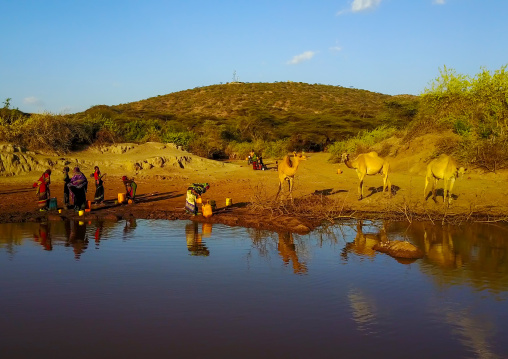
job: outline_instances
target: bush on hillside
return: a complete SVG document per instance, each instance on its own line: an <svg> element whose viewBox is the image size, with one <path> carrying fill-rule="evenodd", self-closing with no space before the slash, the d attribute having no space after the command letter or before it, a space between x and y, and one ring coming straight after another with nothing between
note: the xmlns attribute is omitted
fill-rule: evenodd
<svg viewBox="0 0 508 359"><path fill-rule="evenodd" d="M407 139L426 132L450 129L461 136L462 140L452 153L463 161L490 171L508 167L508 73L505 65L492 73L485 69L473 77L458 74L452 69L445 67L440 72L440 77L434 80L421 96L421 109L416 120L408 130Z"/></svg>
<svg viewBox="0 0 508 359"><path fill-rule="evenodd" d="M0 127L0 139L20 146L34 150L50 150L63 153L70 151L75 145L83 143L90 143L93 130L89 123L71 120L62 115L54 115L47 113L41 114L34 114L29 117L22 117L11 123L3 123Z"/></svg>
<svg viewBox="0 0 508 359"><path fill-rule="evenodd" d="M371 131L363 131L356 136L343 141L338 141L334 143L328 148L328 152L331 154L330 161L335 162L339 162L343 153L348 153L354 155L371 151L372 146L394 135L397 130L392 127L381 126Z"/></svg>

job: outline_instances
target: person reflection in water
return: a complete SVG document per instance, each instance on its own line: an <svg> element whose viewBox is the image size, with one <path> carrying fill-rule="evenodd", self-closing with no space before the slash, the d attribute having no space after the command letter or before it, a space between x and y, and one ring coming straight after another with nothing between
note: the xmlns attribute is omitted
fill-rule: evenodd
<svg viewBox="0 0 508 359"><path fill-rule="evenodd" d="M307 265L300 262L297 254L292 233L288 232L283 233L278 233L279 241L277 247L279 253L285 265L287 265L292 261L293 271L296 274L303 274L307 273Z"/></svg>
<svg viewBox="0 0 508 359"><path fill-rule="evenodd" d="M102 234L104 224L101 220L97 223L97 227L94 234L94 240L96 244L96 247L97 249L100 242Z"/></svg>
<svg viewBox="0 0 508 359"><path fill-rule="evenodd" d="M191 255L196 256L209 256L210 252L202 240L202 236L199 232L198 222L192 222L187 224L185 228L186 239L187 243L187 247Z"/></svg>
<svg viewBox="0 0 508 359"><path fill-rule="evenodd" d="M44 250L50 251L53 249L52 244L52 242L50 234L50 227L48 223L41 223L39 226L39 233L34 235L34 240L39 243L43 246Z"/></svg>
<svg viewBox="0 0 508 359"><path fill-rule="evenodd" d="M136 219L133 217L132 217L128 219L127 218L123 231L124 240L126 238L128 234L134 231L137 226Z"/></svg>
<svg viewBox="0 0 508 359"><path fill-rule="evenodd" d="M72 246L76 261L80 259L82 253L84 253L88 246L88 241L89 243L88 237L86 234L86 226L84 222L79 221L71 221L70 224L70 233L67 241L65 245L67 247Z"/></svg>

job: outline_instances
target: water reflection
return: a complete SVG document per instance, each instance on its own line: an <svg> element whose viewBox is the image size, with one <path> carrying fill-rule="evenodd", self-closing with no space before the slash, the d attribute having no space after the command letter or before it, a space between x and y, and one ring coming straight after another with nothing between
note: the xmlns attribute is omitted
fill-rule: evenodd
<svg viewBox="0 0 508 359"><path fill-rule="evenodd" d="M389 230L394 236L399 235L407 236L416 245L425 252L425 256L422 260L421 268L423 272L430 275L441 285L470 284L478 290L487 290L499 293L508 289L508 243L506 239L508 235L508 227L504 225L495 225L476 223L458 226L446 225L433 225L429 223L414 223L410 226L400 223L392 223Z"/></svg>
<svg viewBox="0 0 508 359"><path fill-rule="evenodd" d="M358 221L356 225L356 235L353 242L346 242L341 254L342 258L347 260L350 253L363 257L367 257L371 259L379 253L372 248L380 242L387 242L388 238L386 232L385 223L382 221L380 228L370 226L370 232L365 233L363 227L363 221Z"/></svg>
<svg viewBox="0 0 508 359"><path fill-rule="evenodd" d="M37 234L34 234L34 241L40 243L44 249L45 250L50 251L53 249L51 239L49 225L49 223L41 223L39 226L39 230Z"/></svg>
<svg viewBox="0 0 508 359"><path fill-rule="evenodd" d="M45 357L54 350L54 343L39 333L53 333L67 353L78 347L81 357L102 357L105 351L113 357L142 357L149 346L152 357L332 357L337 355L337 341L340 337L340 351L344 357L401 357L405 356L460 358L464 357L503 358L508 351L505 339L508 286L506 226L472 225L455 227L413 223L365 222L331 227L303 236L286 232L281 233L185 221L160 221L128 220L124 222L59 222L0 225L0 254L8 253L7 259L0 255L0 267L5 269L0 276L0 289L7 288L0 297L0 306L6 314L0 318L0 330L4 335L2 354L7 357ZM384 254L373 251L372 246L380 241L410 240L427 254L410 266L400 265ZM82 346L82 338L94 332L93 345ZM207 333L197 344L196 333ZM214 255L203 260L191 256L209 256L212 250ZM45 311L40 310L39 302L45 303ZM244 356L246 347L254 352ZM34 342L26 346L27 336Z"/></svg>
<svg viewBox="0 0 508 359"><path fill-rule="evenodd" d="M199 222L191 222L185 225L185 232L188 251L189 251L191 255L198 256L209 256L210 252L203 240L203 234L199 232ZM206 237L211 235L211 223L210 226L203 227L204 230L206 230Z"/></svg>
<svg viewBox="0 0 508 359"><path fill-rule="evenodd" d="M307 273L307 266L305 262L300 261L296 250L296 246L294 243L293 234L289 232L282 232L278 234L278 244L277 246L278 252L283 261L284 264L287 265L291 262L292 264L294 274L302 274Z"/></svg>
<svg viewBox="0 0 508 359"><path fill-rule="evenodd" d="M488 359L500 358L495 354L491 344L494 340L493 338L496 331L496 326L492 317L485 315L479 315L470 307L466 307L460 303L453 303L453 305L445 303L440 303L434 307L434 311L441 318L452 328L452 333L456 336L463 346L469 349L477 358Z"/></svg>
<svg viewBox="0 0 508 359"><path fill-rule="evenodd" d="M64 223L69 226L65 228L67 229L69 234L65 245L67 247L72 247L74 254L76 260L79 260L88 247L88 242L89 242L86 230L86 226L85 222L81 221L69 221Z"/></svg>
<svg viewBox="0 0 508 359"><path fill-rule="evenodd" d="M132 217L130 218L125 220L125 225L123 231L123 238L126 239L128 238L130 234L132 234L137 227L137 225L136 218Z"/></svg>
<svg viewBox="0 0 508 359"><path fill-rule="evenodd" d="M352 318L356 325L358 330L362 332L371 333L375 333L375 330L373 328L377 323L377 308L374 297L366 295L360 288L354 288L349 290L348 294L348 298L352 314Z"/></svg>

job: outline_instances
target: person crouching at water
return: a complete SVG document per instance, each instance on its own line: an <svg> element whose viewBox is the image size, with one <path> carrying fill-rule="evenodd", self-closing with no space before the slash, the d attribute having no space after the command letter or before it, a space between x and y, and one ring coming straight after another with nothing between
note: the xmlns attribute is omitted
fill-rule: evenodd
<svg viewBox="0 0 508 359"><path fill-rule="evenodd" d="M197 199L198 198L207 191L210 187L208 183L195 183L191 185L193 186L188 187L187 192L185 209L188 214L197 215L198 212Z"/></svg>
<svg viewBox="0 0 508 359"><path fill-rule="evenodd" d="M73 201L74 205L74 209L77 211L81 209L85 209L86 205L86 195L88 182L86 176L80 171L79 167L75 167L73 171L73 176L68 184L68 187L70 191L70 196Z"/></svg>
<svg viewBox="0 0 508 359"><path fill-rule="evenodd" d="M38 199L38 207L40 211L44 211L48 209L48 204L50 197L50 191L49 187L50 183L51 169L47 169L41 176L37 182L33 184L33 188L37 187L36 195Z"/></svg>
<svg viewBox="0 0 508 359"><path fill-rule="evenodd" d="M103 180L102 178L107 175L105 174L101 174L100 170L98 166L95 166L94 169L95 170L91 177L94 177L96 189L94 197L95 202L98 204L102 203L104 200L104 193Z"/></svg>
<svg viewBox="0 0 508 359"><path fill-rule="evenodd" d="M126 192L126 198L129 199L134 200L135 198L137 188L137 184L135 183L133 179L126 178L128 177L123 175L122 180L125 186Z"/></svg>
<svg viewBox="0 0 508 359"><path fill-rule="evenodd" d="M64 201L64 207L67 209L70 203L69 200L69 189L68 184L70 181L69 172L70 170L68 166L64 167L63 171L64 177L63 175L64 187L64 197L63 195Z"/></svg>

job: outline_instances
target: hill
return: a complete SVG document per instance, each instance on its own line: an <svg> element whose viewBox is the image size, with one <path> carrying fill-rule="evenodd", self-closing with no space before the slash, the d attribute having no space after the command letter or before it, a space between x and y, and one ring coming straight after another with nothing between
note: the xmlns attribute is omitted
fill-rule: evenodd
<svg viewBox="0 0 508 359"><path fill-rule="evenodd" d="M189 131L196 135L210 137L211 132L219 132L214 136L226 142L252 142L257 140L272 141L287 139L305 149L321 150L329 143L355 135L361 130L375 128L381 125L400 127L411 121L418 112L419 97L409 95L393 96L363 90L327 85L286 82L276 83L232 83L202 87L150 98L135 102L113 106L95 106L75 116L100 117L111 120L123 128L136 121L138 135L143 131L139 129L148 123L154 124L156 130L164 130L175 133ZM130 129L124 128L122 140L140 141L154 138L125 138Z"/></svg>

